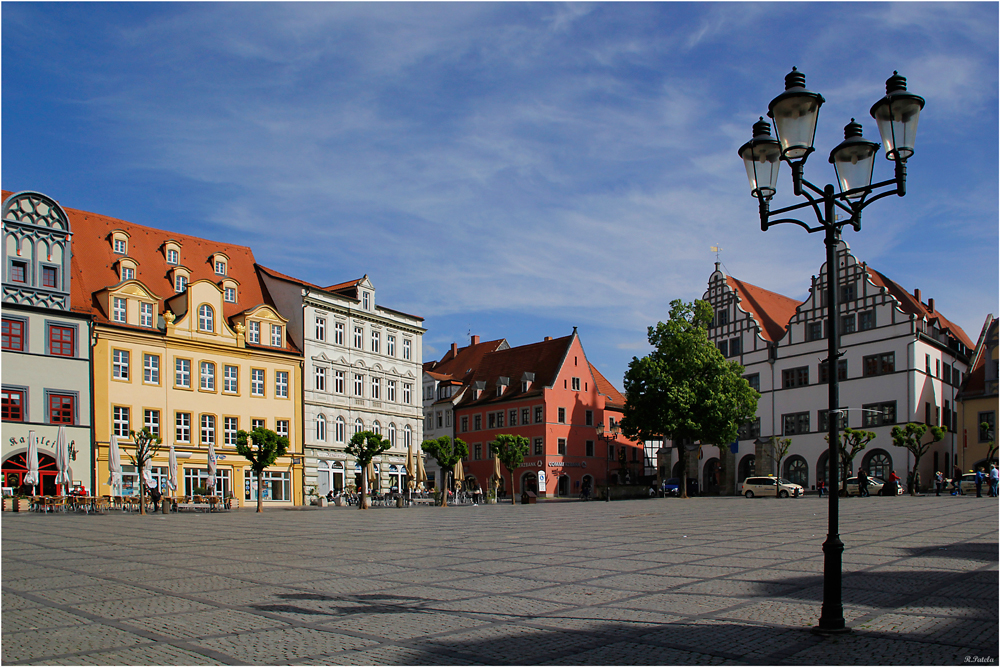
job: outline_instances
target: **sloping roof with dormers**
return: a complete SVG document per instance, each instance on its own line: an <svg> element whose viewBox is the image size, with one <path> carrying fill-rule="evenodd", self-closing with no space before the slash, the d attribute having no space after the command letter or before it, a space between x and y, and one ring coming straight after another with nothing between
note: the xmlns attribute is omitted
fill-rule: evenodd
<svg viewBox="0 0 1000 667"><path fill-rule="evenodd" d="M761 326L761 336L766 340L773 342L783 338L789 322L802 302L765 289L730 276L726 276L727 283L741 298L740 307L751 314Z"/></svg>
<svg viewBox="0 0 1000 667"><path fill-rule="evenodd" d="M961 342L971 351L976 345L961 327L949 320L935 308L932 312L928 304L924 304L919 299L883 274L866 266L869 275L875 284L886 288L899 304L903 312L925 318L931 323L936 324L937 328L949 333Z"/></svg>
<svg viewBox="0 0 1000 667"><path fill-rule="evenodd" d="M485 388L483 394L477 399L472 391L467 393L458 405L482 404L498 401L503 401L542 394L543 388L553 386L563 362L576 335L572 334L568 336L516 347L510 347L483 355L482 361L464 381L468 386L480 381ZM502 377L508 378L510 382L509 388L502 397L497 397L495 391L498 380ZM527 372L534 374L534 379L527 392L521 392L520 378Z"/></svg>

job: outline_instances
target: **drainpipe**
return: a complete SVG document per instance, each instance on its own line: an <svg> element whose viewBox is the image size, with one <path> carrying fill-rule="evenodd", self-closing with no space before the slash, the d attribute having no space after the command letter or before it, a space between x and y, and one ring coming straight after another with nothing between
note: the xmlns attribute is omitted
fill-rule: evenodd
<svg viewBox="0 0 1000 667"><path fill-rule="evenodd" d="M90 346L89 356L90 404L90 459L90 485L91 495L98 496L96 487L97 478L98 444L96 440L96 410L94 397L95 389L94 352L98 338L96 330L96 323L92 314L88 321L88 338Z"/></svg>

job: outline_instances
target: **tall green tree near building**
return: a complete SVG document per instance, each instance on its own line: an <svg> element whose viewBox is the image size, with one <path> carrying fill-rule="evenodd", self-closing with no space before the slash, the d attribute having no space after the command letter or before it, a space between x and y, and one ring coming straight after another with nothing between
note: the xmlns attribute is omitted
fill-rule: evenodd
<svg viewBox="0 0 1000 667"><path fill-rule="evenodd" d="M152 459L159 451L162 439L152 433L149 427L145 427L138 432L130 431L131 438L135 444L133 453L126 450L127 454L138 472L138 483L140 495L140 503L139 510L140 514L145 514L146 484L144 480L144 470L149 467Z"/></svg>
<svg viewBox="0 0 1000 667"><path fill-rule="evenodd" d="M423 450L436 459L440 467L442 476L441 483L441 507L447 506L447 487L446 482L448 475L452 473L456 464L462 459L468 457L468 445L458 437L453 440L448 436L442 436L434 440L425 440L421 446Z"/></svg>
<svg viewBox="0 0 1000 667"><path fill-rule="evenodd" d="M903 426L896 426L892 428L891 435L894 445L908 450L914 457L913 467L908 476L909 495L916 495L920 481L919 472L919 466L920 460L933 444L943 439L945 432L941 427L910 422ZM926 442L922 442L924 436L929 430L932 438Z"/></svg>
<svg viewBox="0 0 1000 667"><path fill-rule="evenodd" d="M259 426L249 433L243 430L237 431L236 451L249 461L257 479L257 503L256 512L262 512L263 485L262 480L263 471L288 451L289 441L286 436L279 436L276 432Z"/></svg>
<svg viewBox="0 0 1000 667"><path fill-rule="evenodd" d="M876 433L859 429L853 429L845 426L839 435L838 448L841 468L839 478L841 486L840 491L840 496L846 496L846 481L855 457L868 446L870 442L876 438ZM828 434L824 439L829 442Z"/></svg>
<svg viewBox="0 0 1000 667"><path fill-rule="evenodd" d="M361 431L353 435L345 448L345 452L354 457L357 464L362 468L362 482L359 509L369 509L367 489L369 483L368 476L368 467L375 457L391 448L391 443L372 431Z"/></svg>
<svg viewBox="0 0 1000 667"><path fill-rule="evenodd" d="M529 441L526 437L508 434L500 434L490 445L494 453L511 476L511 494L512 504L516 504L514 482L514 472L521 464L529 448Z"/></svg>
<svg viewBox="0 0 1000 667"><path fill-rule="evenodd" d="M687 476L685 446L696 450L703 444L726 446L736 439L739 425L754 418L759 395L742 376L744 369L740 364L726 360L708 337L708 328L714 315L710 304L701 300L690 303L673 300L669 320L648 328L648 341L655 349L643 358L633 358L624 379L626 402L621 428L626 437L642 441L667 437L681 450L682 472L681 497L687 497Z"/></svg>

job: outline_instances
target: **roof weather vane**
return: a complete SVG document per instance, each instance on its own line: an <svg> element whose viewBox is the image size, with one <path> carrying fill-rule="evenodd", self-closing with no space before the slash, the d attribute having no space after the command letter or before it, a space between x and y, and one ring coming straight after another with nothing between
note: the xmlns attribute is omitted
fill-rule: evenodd
<svg viewBox="0 0 1000 667"><path fill-rule="evenodd" d="M723 249L721 246L711 246L710 249L712 252L716 253L716 260L717 262L721 261L720 259L720 255Z"/></svg>

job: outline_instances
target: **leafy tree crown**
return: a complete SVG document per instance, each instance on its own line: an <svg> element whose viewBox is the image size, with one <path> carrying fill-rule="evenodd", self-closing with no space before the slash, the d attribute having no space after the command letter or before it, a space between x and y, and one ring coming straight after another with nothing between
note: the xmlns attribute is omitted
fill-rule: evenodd
<svg viewBox="0 0 1000 667"><path fill-rule="evenodd" d="M504 434L499 434L491 444L492 450L508 472L512 472L520 466L529 448L529 439L523 436Z"/></svg>
<svg viewBox="0 0 1000 667"><path fill-rule="evenodd" d="M468 456L468 447L466 443L460 439L456 438L453 440L448 436L442 436L434 440L426 440L422 443L421 448L430 455L435 458L442 470L449 471L454 468L458 461Z"/></svg>
<svg viewBox="0 0 1000 667"><path fill-rule="evenodd" d="M354 434L345 448L345 452L354 457L357 463L363 468L369 464L374 458L391 447L391 443L377 434L371 431L362 431Z"/></svg>
<svg viewBox="0 0 1000 667"><path fill-rule="evenodd" d="M287 437L279 435L274 431L261 427L256 427L251 433L244 430L237 431L236 451L249 461L251 469L258 473L273 465L276 460L287 452L289 445L289 441Z"/></svg>

